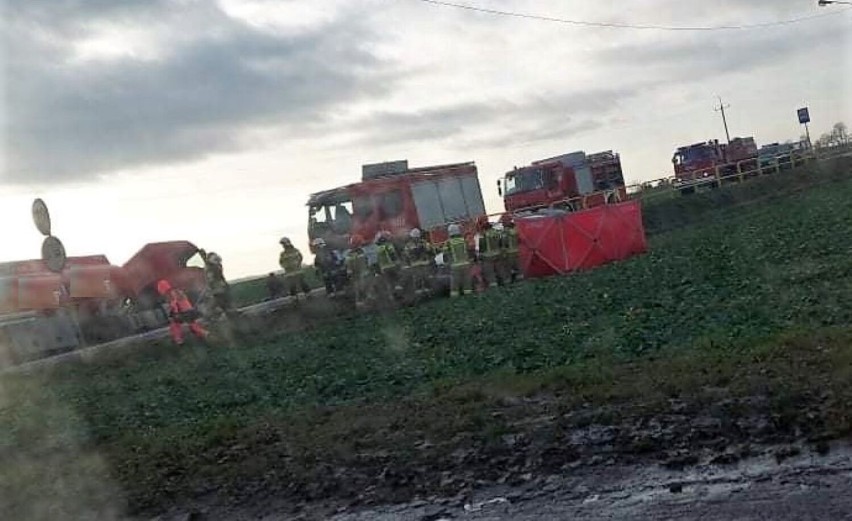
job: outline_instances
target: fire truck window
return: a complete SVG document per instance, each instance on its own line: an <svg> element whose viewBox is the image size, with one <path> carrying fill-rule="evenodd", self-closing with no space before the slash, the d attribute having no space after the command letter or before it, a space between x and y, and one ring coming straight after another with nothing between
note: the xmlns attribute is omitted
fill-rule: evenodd
<svg viewBox="0 0 852 521"><path fill-rule="evenodd" d="M354 215L360 219L366 219L372 214L373 210L373 204L371 198L368 196L362 196L354 199Z"/></svg>
<svg viewBox="0 0 852 521"><path fill-rule="evenodd" d="M394 191L386 193L381 196L381 215L382 219L387 219L396 217L402 213L403 206L402 201L402 195L400 190L394 190Z"/></svg>
<svg viewBox="0 0 852 521"><path fill-rule="evenodd" d="M544 186L551 189L556 187L556 179L557 179L555 170L552 169L544 172Z"/></svg>
<svg viewBox="0 0 852 521"><path fill-rule="evenodd" d="M201 268L205 268L205 263L201 257L200 253L196 252L186 261L185 265L188 267Z"/></svg>
<svg viewBox="0 0 852 521"><path fill-rule="evenodd" d="M317 207L311 207L309 216L312 223L325 223L328 219L326 214L327 208L324 206L319 206Z"/></svg>
<svg viewBox="0 0 852 521"><path fill-rule="evenodd" d="M338 202L334 207L330 208L332 217L332 227L336 233L345 233L350 229L352 212L352 202L350 201Z"/></svg>

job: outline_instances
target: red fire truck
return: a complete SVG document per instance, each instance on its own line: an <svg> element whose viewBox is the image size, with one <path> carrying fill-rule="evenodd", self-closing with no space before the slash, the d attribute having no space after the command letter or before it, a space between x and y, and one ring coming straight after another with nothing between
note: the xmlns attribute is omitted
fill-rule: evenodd
<svg viewBox="0 0 852 521"><path fill-rule="evenodd" d="M695 185L705 183L715 186L717 183L714 179L717 173L717 168L720 176L732 175L741 172L751 172L757 169L758 148L753 137L737 138L732 139L729 144L721 143L717 140L708 141L678 148L672 159L675 176L678 183L683 186L682 191L689 192L694 190Z"/></svg>
<svg viewBox="0 0 852 521"><path fill-rule="evenodd" d="M485 211L476 165L472 162L410 168L407 161L395 161L362 166L362 181L314 194L308 199L308 239L322 238L334 249L347 250L350 235L358 234L370 242L379 230L387 230L401 240L415 226L428 233L433 243L446 239L446 226L450 223L459 223L468 230Z"/></svg>
<svg viewBox="0 0 852 521"><path fill-rule="evenodd" d="M617 200L626 200L626 193L624 179L619 155L610 151L587 155L583 151L579 151L533 162L530 166L515 169L507 173L502 181L498 181L498 190L503 197L506 210L512 212L558 206L573 210L589 208Z"/></svg>

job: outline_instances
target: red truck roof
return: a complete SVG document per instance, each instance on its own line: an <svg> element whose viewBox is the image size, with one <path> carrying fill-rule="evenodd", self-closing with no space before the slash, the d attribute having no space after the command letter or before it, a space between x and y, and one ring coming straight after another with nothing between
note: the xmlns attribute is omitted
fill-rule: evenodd
<svg viewBox="0 0 852 521"><path fill-rule="evenodd" d="M405 171L389 174L384 176L348 184L340 187L311 194L307 203L308 206L320 205L349 199L353 193L368 193L374 191L379 191L383 188L395 186L402 182L411 183L421 180L425 180L437 177L465 174L476 168L474 162L466 162L432 166L411 168Z"/></svg>

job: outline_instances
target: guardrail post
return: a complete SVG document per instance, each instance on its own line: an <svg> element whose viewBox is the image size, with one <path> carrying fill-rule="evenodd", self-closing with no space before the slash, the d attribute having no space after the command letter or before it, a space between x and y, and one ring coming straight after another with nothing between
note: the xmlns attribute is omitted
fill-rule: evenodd
<svg viewBox="0 0 852 521"><path fill-rule="evenodd" d="M736 168L738 176L739 182L743 182L744 181L744 177L742 169L742 161L740 161L736 163Z"/></svg>

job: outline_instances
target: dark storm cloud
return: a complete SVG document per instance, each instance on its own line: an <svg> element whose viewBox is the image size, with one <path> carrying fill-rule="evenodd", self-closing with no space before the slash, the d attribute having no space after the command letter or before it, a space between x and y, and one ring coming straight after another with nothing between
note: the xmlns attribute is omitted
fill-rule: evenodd
<svg viewBox="0 0 852 521"><path fill-rule="evenodd" d="M358 122L359 128L368 129L363 132L362 139L371 144L391 144L437 140L445 140L462 147L500 147L508 144L529 143L568 136L600 127L604 117L617 107L618 102L638 93L638 88L592 89L575 93L544 95L516 101L505 100L488 102L472 102L412 112L378 112Z"/></svg>
<svg viewBox="0 0 852 521"><path fill-rule="evenodd" d="M343 17L307 32L286 36L258 29L227 16L211 2L183 2L29 1L9 10L4 27L6 95L6 166L2 181L14 183L73 180L128 167L200 158L209 153L243 148L239 130L267 125L297 128L302 124L322 120L335 106L384 91L383 64L361 46L374 38L372 31ZM96 23L125 24L131 19L162 28L164 54L153 59L126 58L80 62L71 59L69 44Z"/></svg>

